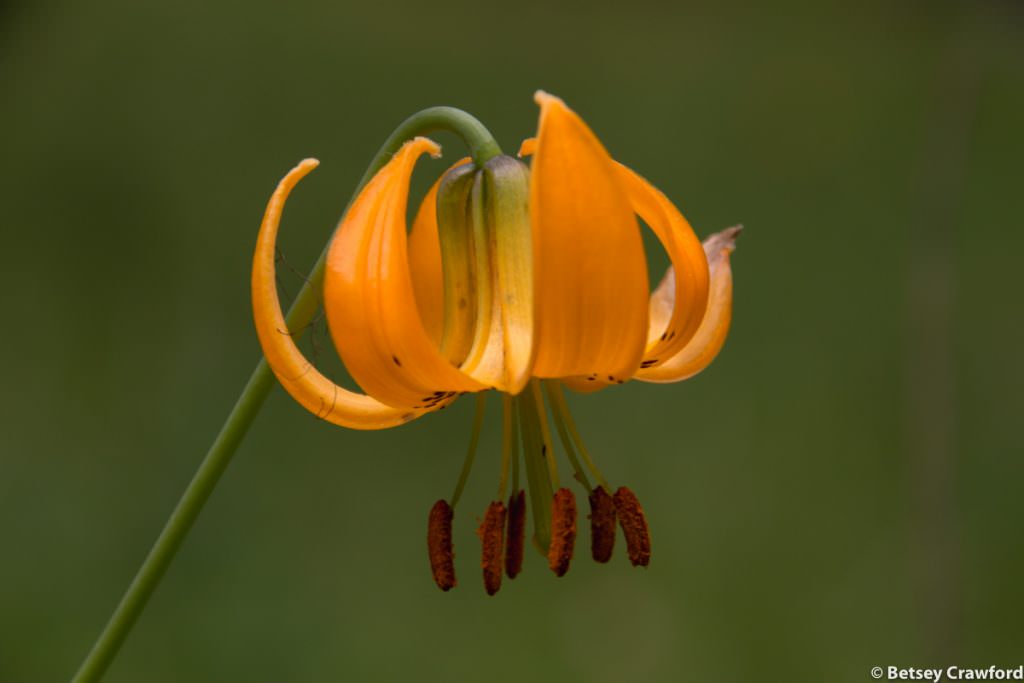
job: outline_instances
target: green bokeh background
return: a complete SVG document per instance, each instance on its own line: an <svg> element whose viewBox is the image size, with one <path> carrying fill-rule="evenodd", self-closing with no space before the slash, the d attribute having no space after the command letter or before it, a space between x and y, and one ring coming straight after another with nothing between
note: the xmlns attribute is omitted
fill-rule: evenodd
<svg viewBox="0 0 1024 683"><path fill-rule="evenodd" d="M0 198L3 208L3 377L0 386L0 682L65 681L84 656L193 472L258 357L248 298L248 272L259 217L277 178L304 155L323 161L289 203L281 246L298 269L311 265L375 149L400 119L429 104L459 105L483 119L509 151L535 129L534 89L558 93L580 112L616 157L639 170L677 201L702 236L738 221L748 226L735 256L736 324L716 364L691 382L662 386L634 383L571 401L585 435L610 478L637 491L651 520L655 556L649 570L633 570L621 553L606 567L580 556L562 580L531 554L524 574L488 599L478 583L475 526L496 485L499 432L494 410L455 528L461 586L443 595L431 583L423 542L427 509L455 483L471 416L471 401L397 430L354 433L320 423L276 389L110 673L108 681L864 681L873 667L1024 664L1024 439L1021 435L1024 317L1020 312L1024 126L1024 14L1018 2L635 3L195 2L100 2L0 3ZM449 160L463 153L457 139L441 136ZM424 162L420 186L447 162Z"/></svg>

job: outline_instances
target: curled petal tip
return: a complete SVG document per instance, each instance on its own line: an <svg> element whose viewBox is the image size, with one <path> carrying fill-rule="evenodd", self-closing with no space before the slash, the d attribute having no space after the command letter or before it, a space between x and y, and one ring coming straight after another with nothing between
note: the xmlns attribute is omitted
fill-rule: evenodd
<svg viewBox="0 0 1024 683"><path fill-rule="evenodd" d="M718 253L722 251L729 253L735 251L735 240L743 230L743 225L737 225L710 235L704 242L705 252L709 254Z"/></svg>
<svg viewBox="0 0 1024 683"><path fill-rule="evenodd" d="M564 104L563 100L556 96L550 94L543 90L537 90L534 94L534 100L536 104L541 105L548 103L555 103Z"/></svg>
<svg viewBox="0 0 1024 683"><path fill-rule="evenodd" d="M317 167L320 163L318 159L314 158L305 158L297 164L297 168L304 169L312 169Z"/></svg>
<svg viewBox="0 0 1024 683"><path fill-rule="evenodd" d="M727 234L730 238L734 239L740 235L744 229L744 227L742 224L738 224L731 227L725 229L721 231L723 234Z"/></svg>
<svg viewBox="0 0 1024 683"><path fill-rule="evenodd" d="M427 153L433 158L440 158L441 154L441 147L434 141L426 137L418 136L407 142L406 142L404 146L412 145L419 151Z"/></svg>
<svg viewBox="0 0 1024 683"><path fill-rule="evenodd" d="M537 145L537 137L531 137L523 140L523 141L516 155L520 158L534 155Z"/></svg>

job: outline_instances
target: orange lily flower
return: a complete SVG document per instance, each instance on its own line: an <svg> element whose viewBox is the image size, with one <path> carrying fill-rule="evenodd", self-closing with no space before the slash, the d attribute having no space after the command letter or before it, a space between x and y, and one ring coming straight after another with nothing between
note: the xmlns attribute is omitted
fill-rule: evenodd
<svg viewBox="0 0 1024 683"><path fill-rule="evenodd" d="M580 440L561 392L561 384L578 391L591 391L632 379L659 383L684 380L702 371L720 351L730 326L732 297L731 255L738 227L716 233L701 244L687 220L663 194L633 171L614 161L584 121L558 98L539 91L540 121L536 138L525 141L519 153L531 163L500 155L478 166L465 159L448 170L428 191L407 234L406 208L411 174L421 154L439 155L439 146L424 137L409 140L363 189L343 219L328 251L322 299L332 340L352 378L365 394L342 388L320 373L298 348L286 326L275 284L275 243L284 204L293 187L319 163L307 158L284 177L269 202L257 241L251 282L256 328L267 362L281 384L301 405L321 419L354 429L380 429L399 425L446 406L462 394L496 390L504 395L505 443L499 501L503 499L509 465L518 479L517 439L521 433L536 526L534 540L558 576L567 570L575 537L576 509L568 489L559 488L540 379L544 381L553 422L581 483L590 493L593 558L607 562L619 519L633 564L647 565L650 540L642 510L629 489L610 490ZM521 561L524 505L516 480L508 506L493 502L481 528L485 585L492 594L500 584L502 561L510 578ZM451 514L468 467L451 502L438 501L431 513L428 539L435 580L445 591L455 583L451 546ZM651 293L638 217L655 232L673 264ZM578 457L600 483L591 490Z"/></svg>

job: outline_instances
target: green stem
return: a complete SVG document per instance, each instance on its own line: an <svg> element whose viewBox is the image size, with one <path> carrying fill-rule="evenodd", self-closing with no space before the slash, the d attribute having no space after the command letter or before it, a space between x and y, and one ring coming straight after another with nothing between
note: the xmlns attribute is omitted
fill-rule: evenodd
<svg viewBox="0 0 1024 683"><path fill-rule="evenodd" d="M552 407L552 421L554 422L564 449L574 471L574 478L584 487L589 495L592 489L584 471L575 452L575 448L567 431L554 397L551 382L545 380L544 384L549 403Z"/></svg>
<svg viewBox="0 0 1024 683"><path fill-rule="evenodd" d="M553 409L558 413L561 420L567 428L581 456L594 477L603 488L611 495L612 491L603 475L597 467L583 441L570 412L559 382L552 381L547 384Z"/></svg>
<svg viewBox="0 0 1024 683"><path fill-rule="evenodd" d="M486 407L486 393L480 392L476 394L475 412L468 449L449 505L454 509L460 499L475 459Z"/></svg>
<svg viewBox="0 0 1024 683"><path fill-rule="evenodd" d="M512 450L512 494L516 495L520 492L519 457L519 411L514 401L510 398L509 400L512 405Z"/></svg>
<svg viewBox="0 0 1024 683"><path fill-rule="evenodd" d="M548 469L553 491L557 491L560 487L557 465L547 422L547 414L538 379L533 379L530 383L535 405L537 409L537 414L543 451Z"/></svg>
<svg viewBox="0 0 1024 683"><path fill-rule="evenodd" d="M119 650L174 557L248 430L275 382L274 378L265 360L261 359L249 379L234 407L129 587L100 635L73 678L73 683L91 683L100 680ZM468 113L449 107L432 107L413 115L400 124L384 143L365 172L349 202L349 207L364 186L391 158L404 142L416 136L439 131L453 132L463 139L478 166L502 152L486 128ZM288 327L299 338L314 316L318 307L327 251L325 247L306 282L294 300L286 319Z"/></svg>
<svg viewBox="0 0 1024 683"><path fill-rule="evenodd" d="M501 471L497 497L498 501L504 502L511 459L516 455L514 446L516 427L514 421L514 414L512 400L509 395L503 393L502 398L503 422L503 429Z"/></svg>

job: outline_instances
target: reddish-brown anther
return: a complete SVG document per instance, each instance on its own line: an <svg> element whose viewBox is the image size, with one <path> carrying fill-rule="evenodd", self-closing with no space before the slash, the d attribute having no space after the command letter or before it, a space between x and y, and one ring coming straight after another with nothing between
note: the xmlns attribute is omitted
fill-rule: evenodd
<svg viewBox="0 0 1024 683"><path fill-rule="evenodd" d="M551 511L551 540L548 552L549 567L559 577L563 576L568 570L573 553L576 534L576 526L577 512L575 497L569 489L561 488L554 494Z"/></svg>
<svg viewBox="0 0 1024 683"><path fill-rule="evenodd" d="M484 518L477 532L482 544L482 557L481 564L485 589L488 595L494 595L500 588L503 568L504 530L506 514L506 509L503 503L496 501L489 505Z"/></svg>
<svg viewBox="0 0 1024 683"><path fill-rule="evenodd" d="M634 493L626 487L619 487L614 496L614 506L627 543L627 550L631 563L635 566L648 566L651 553L649 528L642 508Z"/></svg>
<svg viewBox="0 0 1024 683"><path fill-rule="evenodd" d="M524 554L526 512L525 499L525 492L521 490L510 496L508 506L508 526L506 536L505 569L507 576L512 580L521 572Z"/></svg>
<svg viewBox="0 0 1024 683"><path fill-rule="evenodd" d="M438 500L431 509L429 516L427 541L429 557L434 581L442 591L447 591L456 585L452 536L453 508L444 500Z"/></svg>
<svg viewBox="0 0 1024 683"><path fill-rule="evenodd" d="M614 547L616 531L616 517L615 504L613 498L600 484L589 494L590 510L591 550L593 559L601 564L610 561Z"/></svg>

